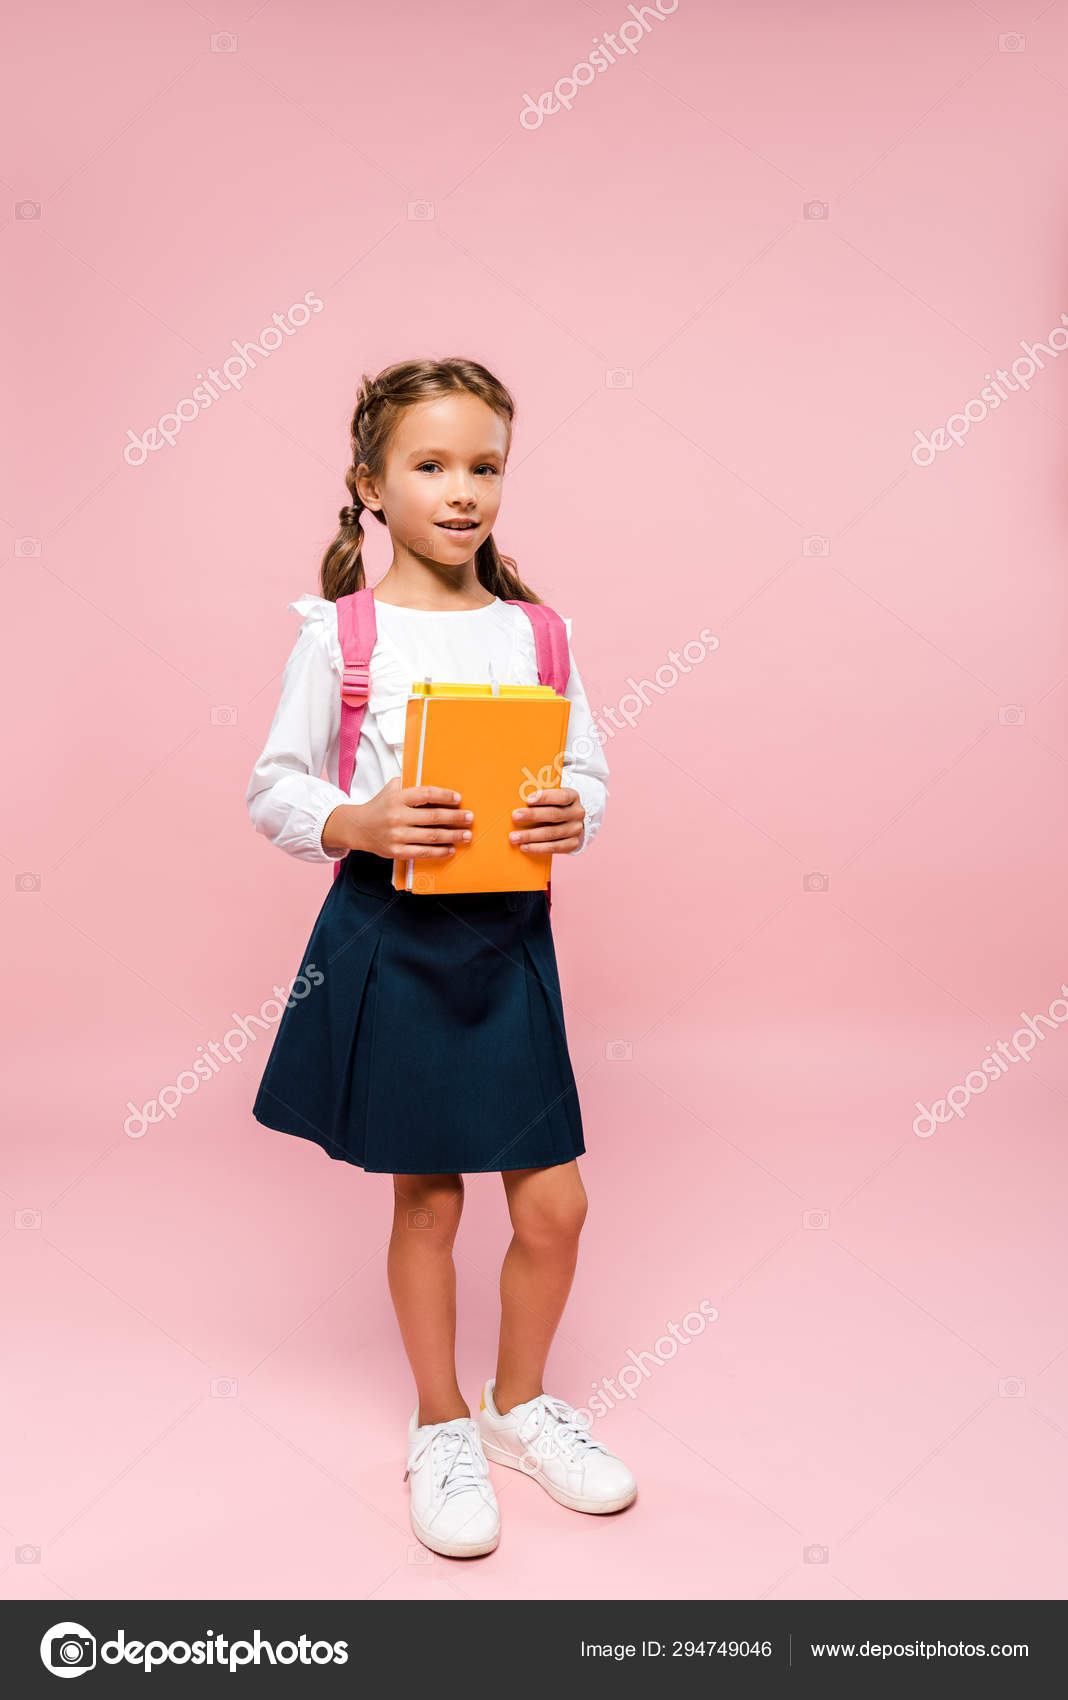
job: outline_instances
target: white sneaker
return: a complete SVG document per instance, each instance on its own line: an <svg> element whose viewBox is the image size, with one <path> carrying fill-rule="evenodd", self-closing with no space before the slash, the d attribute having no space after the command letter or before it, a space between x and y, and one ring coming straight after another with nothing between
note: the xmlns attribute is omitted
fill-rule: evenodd
<svg viewBox="0 0 1068 1700"><path fill-rule="evenodd" d="M617 1512L632 1503L637 1493L637 1482L624 1462L590 1434L590 1421L561 1399L543 1393L502 1415L493 1403L494 1379L484 1383L478 1419L485 1453L489 1460L532 1476L562 1505L580 1511L594 1513Z"/></svg>
<svg viewBox="0 0 1068 1700"><path fill-rule="evenodd" d="M426 1547L447 1557L467 1557L490 1553L498 1545L500 1529L499 1511L477 1423L473 1417L456 1418L435 1424L418 1425L418 1405L409 1422L407 1466L404 1478L410 1484L410 1519L413 1532Z"/></svg>

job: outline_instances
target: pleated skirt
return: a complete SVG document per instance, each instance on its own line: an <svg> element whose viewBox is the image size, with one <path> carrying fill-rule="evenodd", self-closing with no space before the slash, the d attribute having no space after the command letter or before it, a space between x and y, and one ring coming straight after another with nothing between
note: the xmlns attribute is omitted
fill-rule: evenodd
<svg viewBox="0 0 1068 1700"><path fill-rule="evenodd" d="M253 1116L265 1126L317 1143L329 1156L375 1173L463 1173L549 1166L569 1161L585 1151L577 1088L569 1054L548 904L544 892L421 894L394 891L391 860L352 850L324 900L294 980L253 1105Z"/></svg>

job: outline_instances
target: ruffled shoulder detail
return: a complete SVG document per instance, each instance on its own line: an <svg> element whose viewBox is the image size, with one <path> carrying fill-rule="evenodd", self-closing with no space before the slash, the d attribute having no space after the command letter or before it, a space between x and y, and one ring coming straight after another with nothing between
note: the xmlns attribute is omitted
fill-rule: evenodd
<svg viewBox="0 0 1068 1700"><path fill-rule="evenodd" d="M331 665L340 678L343 674L343 660L338 633L336 602L314 594L307 593L287 604L287 610L294 610L303 616L301 635L308 633L321 643L329 658Z"/></svg>
<svg viewBox="0 0 1068 1700"><path fill-rule="evenodd" d="M323 618L329 611L333 610L336 625L336 603L312 593L305 593L295 600L288 603L286 608L297 611L306 617L313 612Z"/></svg>

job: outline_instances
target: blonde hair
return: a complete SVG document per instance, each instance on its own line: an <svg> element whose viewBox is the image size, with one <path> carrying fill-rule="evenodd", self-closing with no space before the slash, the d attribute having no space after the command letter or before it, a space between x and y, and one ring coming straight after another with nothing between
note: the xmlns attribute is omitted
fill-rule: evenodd
<svg viewBox="0 0 1068 1700"><path fill-rule="evenodd" d="M363 375L350 429L352 461L344 476L352 504L339 512L340 529L323 556L320 572L322 596L330 601L365 587L362 514L367 510L382 524L388 523L380 509L366 509L357 491L357 469L363 463L371 477L384 473L386 453L399 419L407 407L452 394L467 393L477 397L508 423L509 439L516 406L509 390L480 363L454 356L439 361L415 360L390 365L373 378ZM476 577L487 590L501 598L540 603L542 599L521 580L515 560L501 556L491 533L475 552Z"/></svg>

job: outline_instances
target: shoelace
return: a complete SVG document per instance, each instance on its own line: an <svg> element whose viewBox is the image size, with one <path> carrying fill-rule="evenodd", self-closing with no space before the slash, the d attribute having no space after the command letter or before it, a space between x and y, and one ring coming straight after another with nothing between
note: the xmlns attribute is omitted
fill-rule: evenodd
<svg viewBox="0 0 1068 1700"><path fill-rule="evenodd" d="M436 1480L438 1471L442 1471L438 1487L445 1499L457 1493L481 1489L483 1480L488 1476L488 1465L472 1430L467 1425L472 1419L463 1419L453 1425L439 1426L422 1442L413 1454L408 1469L416 1468L429 1453Z"/></svg>
<svg viewBox="0 0 1068 1700"><path fill-rule="evenodd" d="M530 1410L520 1421L517 1432L527 1445L543 1439L551 1446L554 1442L567 1458L580 1461L592 1451L608 1452L607 1446L592 1436L590 1420L575 1411L566 1401L543 1393L533 1402Z"/></svg>

